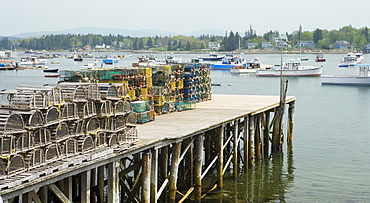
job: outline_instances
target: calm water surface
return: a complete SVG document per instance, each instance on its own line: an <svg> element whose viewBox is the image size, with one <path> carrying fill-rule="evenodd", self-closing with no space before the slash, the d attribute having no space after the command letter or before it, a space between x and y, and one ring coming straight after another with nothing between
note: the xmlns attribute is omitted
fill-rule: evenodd
<svg viewBox="0 0 370 203"><path fill-rule="evenodd" d="M370 196L370 109L370 87L342 86L321 86L320 77L294 78L289 78L288 95L296 96L296 105L294 117L295 124L294 128L293 147L289 150L284 144L284 154L280 156L272 156L267 160L257 164L245 174L241 174L236 182L231 178L225 178L225 189L221 191L214 191L207 195L203 202L369 202ZM232 75L227 71L211 71L211 77L213 82L223 82L221 87L213 87L213 94L279 95L279 79L271 77L262 78L251 75ZM14 89L21 84L42 85L46 83L51 84L57 84L58 78L44 78L42 70L21 70L19 71L0 71L0 89ZM323 63L314 63L314 54L304 54L301 58L309 58L308 65L324 65L324 75L357 75L359 71L355 68L339 68L338 64L344 54L326 54L327 62ZM61 58L61 65L47 63L48 68L71 69L81 69L83 65L94 59L87 59L83 62L75 62L69 59ZM257 57L266 64L280 64L281 55L247 54L244 58L253 58ZM130 53L133 57L120 59L119 66L128 66L133 62L137 62L137 54ZM184 62L202 54L181 55ZM300 57L291 55L284 55L283 59ZM365 63L370 63L370 55L365 55ZM159 53L155 56L161 57Z"/></svg>

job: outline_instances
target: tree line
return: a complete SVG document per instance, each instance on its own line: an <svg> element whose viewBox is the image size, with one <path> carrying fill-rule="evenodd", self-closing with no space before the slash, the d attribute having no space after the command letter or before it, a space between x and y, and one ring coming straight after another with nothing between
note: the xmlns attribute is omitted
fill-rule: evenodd
<svg viewBox="0 0 370 203"><path fill-rule="evenodd" d="M233 51L247 48L247 43L257 43L260 49L262 42L270 42L273 46L275 45L273 39L281 35L278 31L274 31L270 30L262 35L257 35L255 30L250 25L250 29L245 32L243 37L237 32L230 31L225 33L225 36L208 35L201 35L196 37L179 35L175 36L134 37L121 35L107 35L105 36L97 34L72 34L44 35L40 37L31 37L23 39L10 39L5 37L0 40L0 50L20 49L25 50L47 50L51 51L66 50L78 50L84 47L91 47L93 50L96 45L100 46L104 45L110 49L121 50L149 50L184 51L209 49L208 42L217 42L220 44L219 51ZM287 39L287 43L293 47L300 41L313 41L316 49L329 49L334 48L335 41L345 41L350 43L352 48L361 49L370 42L369 32L367 27L357 29L349 25L336 30L327 30L318 28L313 31L303 31L300 25L298 30L288 33L283 34Z"/></svg>

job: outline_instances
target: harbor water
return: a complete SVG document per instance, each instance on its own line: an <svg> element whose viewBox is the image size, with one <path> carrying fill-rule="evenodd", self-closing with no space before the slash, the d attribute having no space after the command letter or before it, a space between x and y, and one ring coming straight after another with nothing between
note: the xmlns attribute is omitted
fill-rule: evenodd
<svg viewBox="0 0 370 203"><path fill-rule="evenodd" d="M237 181L226 176L223 191L214 190L209 192L204 198L204 202L368 202L370 197L370 138L370 86L343 86L321 85L320 77L288 77L288 95L296 96L296 103L294 117L294 132L292 149L284 145L283 155L278 156L274 155L263 161L259 162L244 174L240 174ZM273 77L257 77L252 74L233 75L228 71L211 71L211 77L213 82L221 83L221 86L213 86L212 94L274 95L279 95L279 78ZM328 62L318 63L314 62L315 54L290 55L270 54L246 54L241 57L252 59L258 57L264 64L277 64L289 58L308 58L307 65L323 65L323 75L357 75L359 70L355 67L339 69L338 65L344 54L323 54ZM11 90L20 85L33 85L56 84L59 78L45 77L42 69L28 69L26 70L0 71L0 91L4 89ZM60 64L51 64L52 59L48 60L47 66L51 69L82 69L84 65L95 59L86 59L82 62L76 62L71 59L59 58ZM120 60L117 66L128 66L137 61L142 54L124 53L113 53L125 55L129 54L133 57L125 57ZM188 62L192 59L203 54L177 54L176 57L182 57L183 62ZM365 59L363 63L370 63L370 55L364 55ZM154 54L159 58L163 57L162 54Z"/></svg>

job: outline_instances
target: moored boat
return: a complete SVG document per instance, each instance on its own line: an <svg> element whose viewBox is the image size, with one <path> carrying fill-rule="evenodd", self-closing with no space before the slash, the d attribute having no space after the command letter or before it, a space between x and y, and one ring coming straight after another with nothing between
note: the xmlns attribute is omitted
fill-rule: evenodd
<svg viewBox="0 0 370 203"><path fill-rule="evenodd" d="M322 76L321 79L321 83L325 85L370 85L370 80L369 69L370 65L362 64L357 64L356 67L359 67L359 75L357 76L336 76L332 75Z"/></svg>
<svg viewBox="0 0 370 203"><path fill-rule="evenodd" d="M237 65L233 67L230 71L230 73L236 74L251 73L256 73L257 70L262 69L269 69L273 68L273 65L270 65L264 64L257 59L259 58L256 58L252 60L246 60L244 65L242 66L237 66Z"/></svg>
<svg viewBox="0 0 370 203"><path fill-rule="evenodd" d="M291 76L295 77L310 76L320 76L322 73L322 66L319 67L315 66L303 66L300 60L298 60L291 59L287 61L281 66L274 66L273 68L269 68L256 70L256 76Z"/></svg>
<svg viewBox="0 0 370 203"><path fill-rule="evenodd" d="M104 59L101 61L105 64L109 64L118 63L119 59L119 58L114 57L110 57L105 59Z"/></svg>
<svg viewBox="0 0 370 203"><path fill-rule="evenodd" d="M244 58L238 56L232 55L226 55L222 60L221 64L211 64L210 69L215 70L230 70L235 66L239 66L237 67L244 66L245 68L245 62Z"/></svg>
<svg viewBox="0 0 370 203"><path fill-rule="evenodd" d="M58 69L44 69L43 72L57 72L60 70Z"/></svg>
<svg viewBox="0 0 370 203"><path fill-rule="evenodd" d="M323 58L325 57L321 54L317 54L317 56L315 58L315 62L326 62L326 58Z"/></svg>
<svg viewBox="0 0 370 203"><path fill-rule="evenodd" d="M216 54L209 54L209 56L207 57L199 57L199 59L202 59L204 61L219 61L223 59L225 57L223 56L219 56Z"/></svg>
<svg viewBox="0 0 370 203"><path fill-rule="evenodd" d="M347 55L342 58L344 59L340 61L339 67L352 67L358 63L359 63L359 60L357 56L353 53L348 53Z"/></svg>
<svg viewBox="0 0 370 203"><path fill-rule="evenodd" d="M22 65L45 65L47 63L47 59L41 59L37 57L23 57L22 59L21 57L19 64Z"/></svg>

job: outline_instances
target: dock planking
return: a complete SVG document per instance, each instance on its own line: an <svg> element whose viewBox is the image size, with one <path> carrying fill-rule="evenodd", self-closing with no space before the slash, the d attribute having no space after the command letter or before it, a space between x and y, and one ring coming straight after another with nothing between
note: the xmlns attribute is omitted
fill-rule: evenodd
<svg viewBox="0 0 370 203"><path fill-rule="evenodd" d="M148 142L150 143L164 139L174 139L189 136L204 131L206 131L215 127L250 114L251 115L259 114L259 113L270 110L279 106L279 96L247 95L224 95L212 94L212 100L196 104L196 108L194 110L190 110L168 114L159 115L154 122L152 122L137 126L139 134L139 142L137 146L144 145ZM295 101L295 96L287 96L286 103Z"/></svg>

